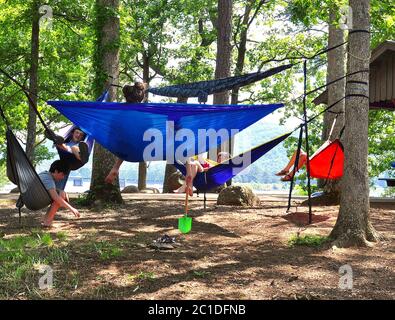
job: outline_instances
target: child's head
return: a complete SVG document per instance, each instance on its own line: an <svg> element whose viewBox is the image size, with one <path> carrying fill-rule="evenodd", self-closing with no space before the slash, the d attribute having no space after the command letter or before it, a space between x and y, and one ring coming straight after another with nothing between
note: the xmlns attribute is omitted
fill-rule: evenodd
<svg viewBox="0 0 395 320"><path fill-rule="evenodd" d="M85 134L80 127L76 127L72 130L71 135L73 141L78 142L83 141L85 138Z"/></svg>
<svg viewBox="0 0 395 320"><path fill-rule="evenodd" d="M125 85L122 89L124 95L127 102L130 103L139 103L143 100L145 96L145 92L147 88L147 84L146 83L138 82L134 82L136 83L132 86L128 85Z"/></svg>
<svg viewBox="0 0 395 320"><path fill-rule="evenodd" d="M61 180L66 176L68 175L70 171L68 163L63 160L55 160L51 165L49 171L52 175L55 180Z"/></svg>

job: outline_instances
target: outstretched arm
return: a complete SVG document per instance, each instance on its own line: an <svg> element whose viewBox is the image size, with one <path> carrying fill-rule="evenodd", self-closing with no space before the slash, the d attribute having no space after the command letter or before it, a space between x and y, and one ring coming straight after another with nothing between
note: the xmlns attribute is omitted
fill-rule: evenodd
<svg viewBox="0 0 395 320"><path fill-rule="evenodd" d="M69 199L68 198L67 194L63 191L61 192L64 194L60 195L58 194L56 190L57 189L50 189L48 191L52 199L56 205L56 206L61 207L63 207L69 209L76 217L80 217L79 211L70 205L65 199Z"/></svg>
<svg viewBox="0 0 395 320"><path fill-rule="evenodd" d="M121 166L124 160L117 158L117 159L113 167L105 179L105 182L108 183L113 183L113 182L119 173L120 166Z"/></svg>

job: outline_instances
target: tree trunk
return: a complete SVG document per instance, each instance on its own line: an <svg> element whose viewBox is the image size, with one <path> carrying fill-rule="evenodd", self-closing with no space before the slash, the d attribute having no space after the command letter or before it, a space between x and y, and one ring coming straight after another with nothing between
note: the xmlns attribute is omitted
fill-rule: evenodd
<svg viewBox="0 0 395 320"><path fill-rule="evenodd" d="M109 101L114 101L116 98L116 87L108 85L112 82L112 77L117 80L119 73L119 42L120 22L117 14L119 7L119 0L96 0L96 23L97 41L95 65L96 69L95 90L96 96L99 96L105 88L109 87ZM122 203L122 199L119 188L119 181L117 178L114 184L107 184L104 180L114 164L116 157L96 142L93 155L92 180L90 190L90 199L92 202L96 200L106 203Z"/></svg>
<svg viewBox="0 0 395 320"><path fill-rule="evenodd" d="M217 33L217 47L216 62L215 79L225 78L230 76L231 54L231 45L232 23L232 14L233 0L218 0L218 4ZM214 98L213 100L214 104L229 104L229 91L214 94ZM218 147L218 151L230 151L230 140Z"/></svg>
<svg viewBox="0 0 395 320"><path fill-rule="evenodd" d="M172 164L167 163L165 168L165 172L163 184L163 193L169 193L173 191L169 186L169 179L171 175L177 171L176 167ZM187 103L188 99L188 98L179 97L177 100L177 103Z"/></svg>
<svg viewBox="0 0 395 320"><path fill-rule="evenodd" d="M338 113L337 119L330 139L338 138L344 125L344 108L345 102L342 100L327 112L324 115L324 119L322 135L323 144L328 139L333 122L336 117L336 113ZM327 57L328 61L327 66L327 83L329 83L344 76L345 74L345 47L344 45L328 52ZM329 49L344 42L345 38L344 30L340 29L335 25L336 21L336 8L330 8L329 26L328 47ZM328 107L345 96L345 79L328 86ZM330 198L338 198L340 195L340 180L334 180L320 179L318 182L318 186L324 189L325 196L330 196Z"/></svg>
<svg viewBox="0 0 395 320"><path fill-rule="evenodd" d="M230 76L231 54L231 45L232 19L232 0L218 0L218 7L217 30L217 47L216 62L215 79L225 78ZM214 104L229 104L229 91L214 94Z"/></svg>
<svg viewBox="0 0 395 320"><path fill-rule="evenodd" d="M242 21L239 27L240 36L240 40L237 46L237 59L235 71L235 76L241 75L243 72L245 61L245 57L247 49L246 47L247 43L247 38L249 23L250 15L252 10L252 6L255 0L251 0L247 2L244 13ZM234 105L238 104L239 94L239 87L237 87L232 89L231 98L231 104ZM235 142L235 137L230 141L229 148L229 152L232 156L234 150ZM232 178L227 183L228 186L232 185Z"/></svg>
<svg viewBox="0 0 395 320"><path fill-rule="evenodd" d="M143 190L147 188L147 162L141 162L139 163L138 174L138 188L139 190ZM150 67L149 56L146 52L143 55L143 81L148 84L149 84L149 71ZM146 90L145 95L144 103L148 101L148 93Z"/></svg>
<svg viewBox="0 0 395 320"><path fill-rule="evenodd" d="M371 224L369 211L370 207L369 200L369 186L367 165L368 147L368 121L369 99L355 96L347 99L345 107L345 116L346 128L344 136L345 158L344 176L341 182L342 188L339 214L334 228L331 233L331 237L335 239L335 243L339 246L362 246L369 245L368 241L377 241L379 237ZM370 51L370 33L357 32L349 34L347 73L369 69ZM350 0L353 16L353 30L370 30L370 0ZM346 94L362 94L369 97L369 73L366 72L347 77ZM350 83L350 81L358 81L358 83Z"/></svg>
<svg viewBox="0 0 395 320"><path fill-rule="evenodd" d="M34 164L34 154L36 135L36 124L37 116L33 108L30 104L33 103L36 108L37 106L38 82L38 71L39 49L39 21L40 17L39 10L40 5L39 1L35 0L32 6L32 23L31 46L31 60L29 82L29 94L31 99L31 103L29 101L28 129L26 145L26 154L29 160Z"/></svg>

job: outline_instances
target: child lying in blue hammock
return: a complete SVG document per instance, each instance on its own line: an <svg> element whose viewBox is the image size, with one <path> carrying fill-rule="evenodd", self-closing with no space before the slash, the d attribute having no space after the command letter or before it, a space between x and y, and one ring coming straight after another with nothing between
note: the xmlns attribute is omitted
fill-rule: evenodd
<svg viewBox="0 0 395 320"><path fill-rule="evenodd" d="M188 159L185 165L186 167L186 175L185 180L182 186L178 189L173 192L177 193L181 193L188 192L190 196L193 196L193 182L198 172L203 172L208 170L212 167L229 159L230 159L230 154L227 152L219 152L217 155L217 161L213 161L209 159L202 158L204 157L198 156L192 157Z"/></svg>

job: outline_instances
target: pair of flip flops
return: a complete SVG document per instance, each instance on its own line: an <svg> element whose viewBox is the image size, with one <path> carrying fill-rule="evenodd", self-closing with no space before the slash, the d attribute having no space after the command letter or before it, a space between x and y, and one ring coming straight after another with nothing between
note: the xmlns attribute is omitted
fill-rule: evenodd
<svg viewBox="0 0 395 320"><path fill-rule="evenodd" d="M175 237L171 237L166 234L165 235L153 241L153 242L151 245L152 248L159 249L170 250L176 248L174 247L180 246L180 244L176 242Z"/></svg>

